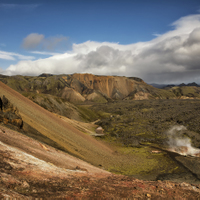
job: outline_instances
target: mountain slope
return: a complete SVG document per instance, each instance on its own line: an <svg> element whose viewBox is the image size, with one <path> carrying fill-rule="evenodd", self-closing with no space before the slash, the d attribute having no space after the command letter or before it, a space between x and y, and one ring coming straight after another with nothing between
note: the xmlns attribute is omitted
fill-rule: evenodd
<svg viewBox="0 0 200 200"><path fill-rule="evenodd" d="M174 87L167 89L170 91L174 93L177 97L178 98L198 98L199 100L200 96L200 87L194 86L174 86Z"/></svg>
<svg viewBox="0 0 200 200"><path fill-rule="evenodd" d="M54 95L39 93L27 92L23 92L22 94L32 101L51 112L56 113L63 116L67 117L74 120L87 122L90 121L94 121L98 119L98 115L95 113L93 113L89 110L85 108L84 107L84 111L81 106L77 106L60 97L54 96Z"/></svg>
<svg viewBox="0 0 200 200"><path fill-rule="evenodd" d="M4 84L0 82L0 94L1 96L5 95L11 102L15 106L18 108L24 122L33 127L39 132L54 141L67 152L91 163L95 165L99 164L105 156L111 154L112 151L107 147L94 139L92 137L85 134L79 131L68 123L57 117L48 111L42 108L25 97L21 95Z"/></svg>
<svg viewBox="0 0 200 200"><path fill-rule="evenodd" d="M32 158L31 156L35 157L35 160L39 159L40 160L47 162L55 166L59 167L63 169L67 169L71 170L72 173L79 168L79 171L91 173L95 173L105 175L109 175L110 173L99 168L93 166L88 163L83 161L68 154L58 150L50 146L28 137L18 132L12 130L8 128L1 126L0 127L0 144L1 150L6 149L10 151L10 152L14 152L20 154L24 154L24 159L21 159L28 163ZM19 161L21 156L16 156ZM30 157L27 155L31 155ZM15 155L12 156L15 157ZM48 171L47 168L46 171ZM28 175L31 176L31 174Z"/></svg>

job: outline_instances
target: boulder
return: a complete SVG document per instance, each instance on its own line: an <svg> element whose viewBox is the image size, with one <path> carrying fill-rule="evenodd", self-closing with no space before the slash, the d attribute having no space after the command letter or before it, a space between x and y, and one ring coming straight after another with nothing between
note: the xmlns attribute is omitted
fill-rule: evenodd
<svg viewBox="0 0 200 200"><path fill-rule="evenodd" d="M96 131L96 134L104 134L103 130L104 132L104 130L100 125L97 129L96 127L95 133Z"/></svg>

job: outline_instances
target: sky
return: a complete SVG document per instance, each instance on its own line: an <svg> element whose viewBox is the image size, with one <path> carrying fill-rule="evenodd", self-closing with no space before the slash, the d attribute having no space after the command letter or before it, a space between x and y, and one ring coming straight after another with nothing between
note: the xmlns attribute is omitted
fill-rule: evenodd
<svg viewBox="0 0 200 200"><path fill-rule="evenodd" d="M98 75L113 75L133 77L139 77L148 83L172 84L195 82L200 83L200 0L27 0L0 0L0 74L11 75L39 75L43 73L59 74L90 73Z"/></svg>

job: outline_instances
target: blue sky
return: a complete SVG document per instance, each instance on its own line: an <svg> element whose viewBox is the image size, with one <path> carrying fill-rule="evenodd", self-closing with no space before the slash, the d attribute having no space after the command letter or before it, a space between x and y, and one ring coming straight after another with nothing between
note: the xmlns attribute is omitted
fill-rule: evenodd
<svg viewBox="0 0 200 200"><path fill-rule="evenodd" d="M198 36L200 24L200 0L194 0L112 0L31 0L27 1L19 0L12 1L8 0L0 0L0 73L12 75L16 74L31 75L38 75L43 72L59 74L60 73L88 73L112 75L139 76L148 82L167 83L199 81L200 70L198 66L198 60L193 60L199 56L198 51L198 47L193 47L199 43ZM191 42L195 37L195 42ZM166 56L165 60L162 55ZM168 49L166 53L166 46Z"/></svg>

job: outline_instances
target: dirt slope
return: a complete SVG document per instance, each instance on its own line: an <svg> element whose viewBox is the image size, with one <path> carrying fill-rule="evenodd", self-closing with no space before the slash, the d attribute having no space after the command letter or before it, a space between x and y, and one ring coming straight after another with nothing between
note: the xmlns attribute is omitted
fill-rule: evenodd
<svg viewBox="0 0 200 200"><path fill-rule="evenodd" d="M0 126L0 142L1 150L5 150L10 151L10 155L13 152L15 159L26 161L31 163L31 161L35 160L35 164L39 167L46 168L45 167L44 164L46 162L53 166L64 169L69 169L69 172L74 170L78 170L78 172L84 172L96 174L101 174L105 176L110 174L110 173L99 168L93 166L88 163L56 149L52 147L35 140L24 135L20 133L7 128L2 126ZM48 168L44 169L48 172ZM54 171L57 172L56 168ZM43 167L42 166L42 161L43 163ZM62 176L64 176L64 172Z"/></svg>
<svg viewBox="0 0 200 200"><path fill-rule="evenodd" d="M49 138L54 141L65 149L65 151L80 158L89 162L95 165L98 165L111 157L112 150L103 144L91 137L81 132L66 122L44 109L39 106L26 98L10 88L1 82L0 83L0 94L1 96L5 95L11 102L15 106L18 108L24 122L35 128L38 131Z"/></svg>

